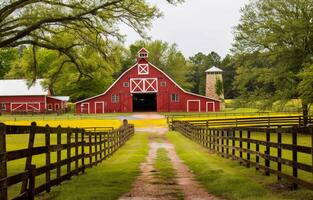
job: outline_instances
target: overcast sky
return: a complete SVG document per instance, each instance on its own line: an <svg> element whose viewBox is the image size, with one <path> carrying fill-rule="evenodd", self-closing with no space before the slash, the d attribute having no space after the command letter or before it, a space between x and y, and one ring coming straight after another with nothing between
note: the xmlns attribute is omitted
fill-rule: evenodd
<svg viewBox="0 0 313 200"><path fill-rule="evenodd" d="M178 49L182 51L187 58L199 52L207 53L214 51L223 57L229 52L233 39L233 27L238 24L240 16L240 8L246 4L249 0L185 0L185 3L176 6L170 5L164 0L151 0L149 1L158 6L164 15L162 18L158 19L153 22L153 27L148 31L148 35L154 39L166 41L170 43L175 43L178 45ZM124 27L121 30L127 35L126 42L126 46L137 40L141 39L140 36L128 28Z"/></svg>

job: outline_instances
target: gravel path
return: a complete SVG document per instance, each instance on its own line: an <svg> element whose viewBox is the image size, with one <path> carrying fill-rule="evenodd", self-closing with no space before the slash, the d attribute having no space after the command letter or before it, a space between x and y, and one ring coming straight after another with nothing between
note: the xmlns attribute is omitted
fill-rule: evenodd
<svg viewBox="0 0 313 200"><path fill-rule="evenodd" d="M178 156L173 145L167 141L165 137L165 133L167 132L167 128L151 128L147 129L142 129L136 131L145 131L157 133L157 136L149 136L150 146L149 153L147 157L146 162L142 163L141 168L141 174L135 182L131 191L120 198L120 200L163 200L182 199L177 196L176 192L182 192L185 200L219 200L220 198L211 195L195 180L194 176L187 167ZM176 172L175 184L165 184L157 180L157 178L155 175L156 171L153 166L156 159L157 151L159 148L163 148L167 150L169 157Z"/></svg>

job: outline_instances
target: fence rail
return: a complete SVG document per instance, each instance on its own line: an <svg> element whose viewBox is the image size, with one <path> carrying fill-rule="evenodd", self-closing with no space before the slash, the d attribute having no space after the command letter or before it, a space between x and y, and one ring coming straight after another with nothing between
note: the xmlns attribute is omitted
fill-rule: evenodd
<svg viewBox="0 0 313 200"><path fill-rule="evenodd" d="M225 158L230 158L234 160L237 160L248 167L255 166L256 170L263 170L268 177L272 173L277 175L278 180L284 179L292 183L292 186L295 190L299 185L309 189L313 190L313 178L306 179L304 176L300 177L298 176L300 172L307 175L312 174L305 177L312 177L313 173L313 126L302 128L298 126L283 128L283 126L262 128L260 127L243 127L221 128L211 128L200 126L184 121L173 121L173 129L181 133L188 138L200 144L211 151ZM298 140L299 136L304 133L310 134L311 138L311 142L310 146L306 146L299 144ZM289 138L291 135L291 142L285 142L288 140L283 140L287 133ZM253 138L254 134L262 135L264 140L257 138ZM299 154L307 159L298 159Z"/></svg>
<svg viewBox="0 0 313 200"><path fill-rule="evenodd" d="M29 126L11 126L0 123L0 199L5 200L9 198L8 193L8 188L18 183L21 183L21 189L19 195L11 198L14 199L34 199L34 196L44 191L49 192L51 187L57 185L66 180L69 180L74 175L84 173L86 168L96 165L110 156L128 140L134 133L134 126L130 124L125 124L118 129L114 129L110 127L98 129L62 128L61 126L55 127L51 127L47 126L43 127L37 126L34 122ZM28 148L12 151L7 151L7 136L15 136L21 134L28 135ZM20 159L25 159L25 165L21 172L12 175L8 175L8 163ZM35 146L35 140L38 135L44 135L44 145L40 146ZM41 166L34 165L35 156L41 156L45 163ZM44 181L38 185L35 178L39 176L44 176Z"/></svg>
<svg viewBox="0 0 313 200"><path fill-rule="evenodd" d="M297 125L301 126L305 123L304 122L303 116L273 116L269 117L260 117L238 118L216 119L200 120L184 120L186 121L191 124L198 126L210 128L219 128L224 127L222 128L233 127L257 127L278 126L290 126ZM313 123L313 119L311 115L308 118L308 123ZM171 130L172 125L176 120L169 122L169 126Z"/></svg>

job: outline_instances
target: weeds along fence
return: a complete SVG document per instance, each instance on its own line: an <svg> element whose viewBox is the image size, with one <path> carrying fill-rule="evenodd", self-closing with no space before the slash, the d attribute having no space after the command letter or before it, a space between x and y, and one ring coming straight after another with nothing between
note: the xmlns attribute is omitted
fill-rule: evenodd
<svg viewBox="0 0 313 200"><path fill-rule="evenodd" d="M262 127L243 127L221 128L211 128L200 126L184 121L173 121L173 129L179 132L188 138L200 144L211 151L225 158L230 158L239 162L247 167L254 166L258 170L262 170L265 175L276 174L279 181L286 181L291 184L292 188L296 189L298 185L313 190L313 127L308 127L302 128L298 126L290 127L285 127L281 126L264 128ZM308 135L303 135L304 132Z"/></svg>
<svg viewBox="0 0 313 200"><path fill-rule="evenodd" d="M126 124L117 129L101 127L100 129L94 128L85 129L75 128L49 127L48 125L44 127L37 126L34 121L30 126L12 126L0 124L0 200L13 199L34 199L34 196L44 191L49 192L51 187L57 185L66 180L70 180L73 175L78 175L84 173L86 168L96 165L110 156L126 142L134 133L134 125ZM19 140L25 140L27 147L17 150L8 150L13 146L8 142L14 142L18 143Z"/></svg>
<svg viewBox="0 0 313 200"><path fill-rule="evenodd" d="M259 117L237 118L216 119L200 120L185 120L189 123L198 126L211 128L215 128L224 127L222 128L231 127L259 127L276 126L283 125L287 126L300 125L300 126L304 124L304 121L303 116L273 116L269 117ZM313 119L312 116L309 116L308 123L313 123ZM171 130L172 122L169 122L169 126Z"/></svg>

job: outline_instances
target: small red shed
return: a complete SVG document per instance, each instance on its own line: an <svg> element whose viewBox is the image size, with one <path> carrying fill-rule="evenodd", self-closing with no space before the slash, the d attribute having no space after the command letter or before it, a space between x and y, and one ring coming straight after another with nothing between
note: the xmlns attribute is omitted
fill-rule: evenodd
<svg viewBox="0 0 313 200"><path fill-rule="evenodd" d="M20 79L14 79L10 80L0 80L0 113L17 113L36 112L40 113L51 112L57 112L62 109L66 108L66 104L70 97L64 96L52 96L49 90L43 88L41 84L43 80L39 79L30 87L28 87L26 80Z"/></svg>
<svg viewBox="0 0 313 200"><path fill-rule="evenodd" d="M76 103L76 112L79 113L95 114L99 113L116 112L140 112L144 111L161 112L215 112L220 110L220 101L217 99L208 98L208 97L192 93L186 91L182 88L166 74L148 61L148 52L143 47L138 53L137 63L127 70L102 94L80 101Z"/></svg>

